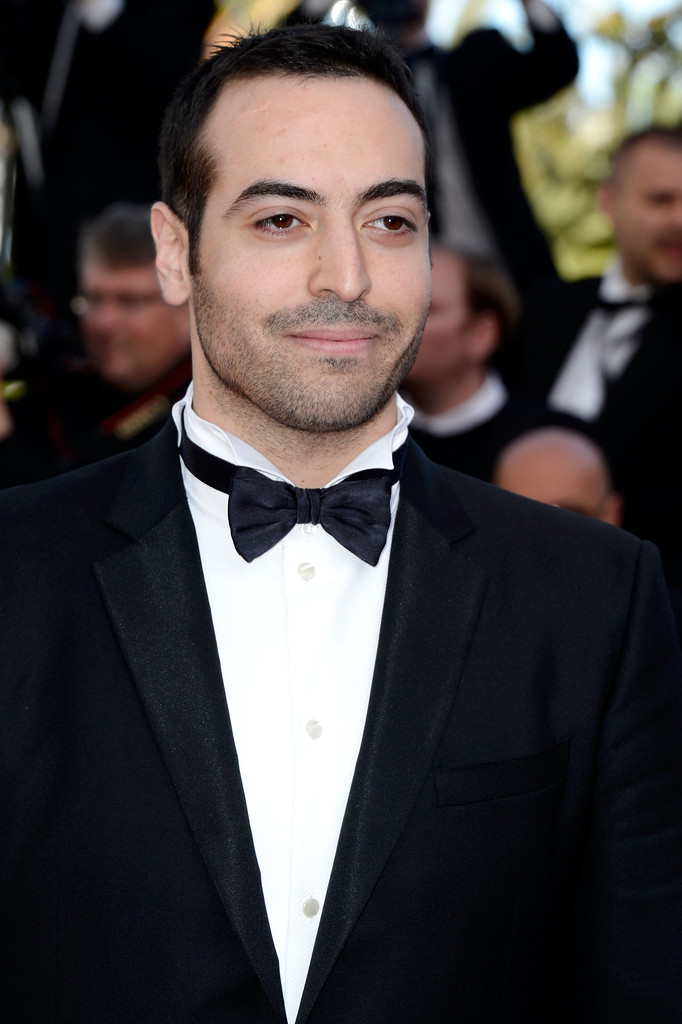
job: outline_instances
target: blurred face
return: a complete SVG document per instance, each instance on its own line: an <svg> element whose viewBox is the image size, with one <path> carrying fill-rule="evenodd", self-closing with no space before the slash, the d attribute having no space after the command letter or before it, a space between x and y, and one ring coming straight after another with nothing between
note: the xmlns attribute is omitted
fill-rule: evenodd
<svg viewBox="0 0 682 1024"><path fill-rule="evenodd" d="M175 307L167 305L161 295L154 264L113 268L87 257L82 268L80 284L83 302L80 323L82 340L85 350L99 375L110 384L125 391L134 392L149 387L161 378L189 352L189 317L187 306Z"/></svg>
<svg viewBox="0 0 682 1024"><path fill-rule="evenodd" d="M467 371L471 362L471 332L473 317L467 301L465 270L464 265L457 255L446 249L434 248L432 255L432 296L430 309L416 361L407 378L407 385L418 383L436 383L444 377L456 377Z"/></svg>
<svg viewBox="0 0 682 1024"><path fill-rule="evenodd" d="M602 194L602 207L613 223L626 277L632 284L668 284L682 282L682 150L653 141L645 141L640 144L624 159L615 179L604 188Z"/></svg>
<svg viewBox="0 0 682 1024"><path fill-rule="evenodd" d="M199 245L200 271L191 279L184 277L191 293L196 407L200 414L230 428L266 430L274 425L309 432L343 431L372 421L383 434L395 423L394 393L414 359L429 304L430 278L424 186L424 150L419 128L404 104L389 89L363 79L304 79L268 77L230 84L218 98L204 132L217 159L217 177L206 203ZM163 207L156 207L155 222L160 259L164 263L163 220Z"/></svg>
<svg viewBox="0 0 682 1024"><path fill-rule="evenodd" d="M533 439L528 435L523 437L502 456L495 471L494 483L502 488L538 501L570 510L620 526L620 498L611 489L601 459L580 439L571 440Z"/></svg>

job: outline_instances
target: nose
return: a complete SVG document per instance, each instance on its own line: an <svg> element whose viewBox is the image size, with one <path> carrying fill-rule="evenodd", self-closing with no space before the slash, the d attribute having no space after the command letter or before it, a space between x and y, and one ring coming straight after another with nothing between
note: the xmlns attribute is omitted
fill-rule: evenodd
<svg viewBox="0 0 682 1024"><path fill-rule="evenodd" d="M110 297L102 297L89 308L83 319L83 327L86 332L104 333L117 329L124 318L118 302Z"/></svg>
<svg viewBox="0 0 682 1024"><path fill-rule="evenodd" d="M310 292L317 297L322 297L326 294L332 294L346 302L353 302L370 291L371 283L361 241L352 225L330 227L321 232L313 256L313 265L310 276Z"/></svg>

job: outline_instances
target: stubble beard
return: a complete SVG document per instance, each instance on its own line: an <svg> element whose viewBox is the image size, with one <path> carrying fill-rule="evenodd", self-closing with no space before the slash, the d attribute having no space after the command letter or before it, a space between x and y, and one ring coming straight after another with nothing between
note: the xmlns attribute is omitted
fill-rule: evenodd
<svg viewBox="0 0 682 1024"><path fill-rule="evenodd" d="M347 303L333 296L272 314L254 328L250 326L254 313L220 305L200 271L193 278L192 289L195 321L199 340L217 391L232 409L250 410L261 422L263 416L283 427L312 434L350 431L371 421L389 402L415 361L428 310L421 310L406 343L400 344L406 330L400 318L390 311L374 309L362 300ZM284 336L315 327L358 327L361 332L379 336L387 358L371 370L363 358L350 356L337 357L314 354L295 363ZM299 371L311 370L309 377Z"/></svg>

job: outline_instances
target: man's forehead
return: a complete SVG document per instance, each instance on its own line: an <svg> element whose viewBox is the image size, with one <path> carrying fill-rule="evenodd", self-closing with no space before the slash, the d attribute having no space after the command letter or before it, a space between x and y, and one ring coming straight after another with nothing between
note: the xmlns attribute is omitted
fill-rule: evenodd
<svg viewBox="0 0 682 1024"><path fill-rule="evenodd" d="M382 133L393 132L394 145L381 149L387 158L403 159L410 147L423 164L425 148L422 132L414 116L399 95L383 83L361 76L330 76L262 75L227 83L218 95L205 125L203 139L219 161L223 153L238 159L241 145L257 146L260 153L281 152L283 159L294 155L297 141L313 147L318 139L323 147L350 145Z"/></svg>
<svg viewBox="0 0 682 1024"><path fill-rule="evenodd" d="M263 108L289 94L299 99L303 96L314 97L322 93L343 92L365 94L376 93L391 97L410 114L409 109L397 92L384 82L361 74L312 74L308 75L274 72L238 77L228 81L219 89L209 118L218 110L233 103L243 108L245 98L256 97L254 104L255 108ZM292 112L298 109L293 101ZM363 105L359 104L355 109L361 110Z"/></svg>
<svg viewBox="0 0 682 1024"><path fill-rule="evenodd" d="M682 187L682 147L678 147L654 140L645 140L635 147L630 154L624 155L617 176L622 182L633 182L642 183L670 177L679 178L679 183Z"/></svg>

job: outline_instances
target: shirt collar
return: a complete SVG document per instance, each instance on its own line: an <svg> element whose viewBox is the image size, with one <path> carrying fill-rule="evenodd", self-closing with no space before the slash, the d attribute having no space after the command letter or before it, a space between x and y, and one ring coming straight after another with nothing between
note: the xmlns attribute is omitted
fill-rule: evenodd
<svg viewBox="0 0 682 1024"><path fill-rule="evenodd" d="M647 302L654 292L654 287L648 284L636 285L631 284L624 276L621 259L617 258L606 267L599 288L599 297L610 302L621 302L631 300L635 302Z"/></svg>
<svg viewBox="0 0 682 1024"><path fill-rule="evenodd" d="M276 466L259 451L237 436L202 418L192 409L193 381L183 398L173 405L172 415L180 438L183 418L188 437L205 450L236 465L252 468L274 479L289 481ZM397 423L391 431L374 442L355 457L327 486L336 483L353 473L363 470L378 468L393 468L393 453L408 437L408 427L414 413L413 408L398 394L397 399Z"/></svg>
<svg viewBox="0 0 682 1024"><path fill-rule="evenodd" d="M464 433L488 421L499 412L508 400L508 393L498 373L492 370L488 370L484 381L474 394L464 401L440 414L430 415L418 409L414 409L414 427L434 436L441 437Z"/></svg>

